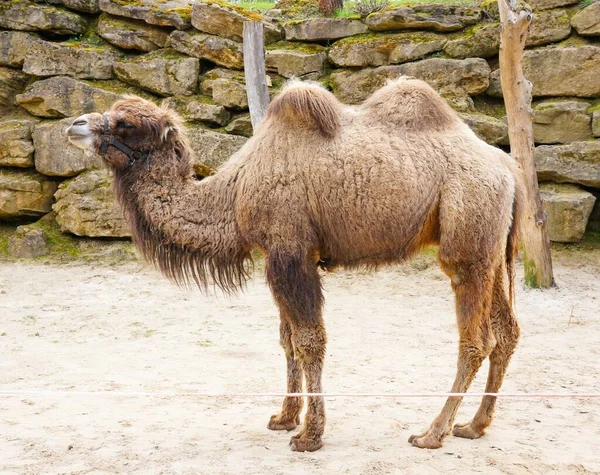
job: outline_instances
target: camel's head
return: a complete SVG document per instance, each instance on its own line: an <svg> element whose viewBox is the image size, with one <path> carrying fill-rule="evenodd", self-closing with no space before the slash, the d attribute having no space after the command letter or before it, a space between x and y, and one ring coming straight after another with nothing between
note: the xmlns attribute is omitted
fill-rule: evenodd
<svg viewBox="0 0 600 475"><path fill-rule="evenodd" d="M143 159L156 150L162 147L172 134L178 134L180 126L180 120L172 111L157 106L151 102L137 97L129 97L115 103L105 114L93 113L83 115L75 119L67 131L68 140L78 147L100 153L111 168L124 169L139 159Z"/></svg>

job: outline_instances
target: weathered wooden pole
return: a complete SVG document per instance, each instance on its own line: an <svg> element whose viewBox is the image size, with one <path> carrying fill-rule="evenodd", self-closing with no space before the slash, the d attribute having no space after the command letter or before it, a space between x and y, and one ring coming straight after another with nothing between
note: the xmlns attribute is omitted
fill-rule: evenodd
<svg viewBox="0 0 600 475"><path fill-rule="evenodd" d="M243 26L243 44L244 68L247 96L253 130L264 118L269 101L265 63L263 23L251 21L244 21Z"/></svg>
<svg viewBox="0 0 600 475"><path fill-rule="evenodd" d="M522 60L528 29L533 17L531 8L521 0L498 0L501 23L500 74L502 90L507 113L509 137L512 157L521 165L527 189L526 217L523 224L522 241L524 252L525 280L528 286L538 288L551 287L554 283L549 239L546 227L546 216L540 196L534 159L533 112L531 107L532 95L532 84L523 75Z"/></svg>

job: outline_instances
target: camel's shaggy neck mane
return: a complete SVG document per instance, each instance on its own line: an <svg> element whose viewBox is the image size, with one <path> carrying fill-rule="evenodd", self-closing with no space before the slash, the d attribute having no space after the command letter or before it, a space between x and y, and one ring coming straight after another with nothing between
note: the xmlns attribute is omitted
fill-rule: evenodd
<svg viewBox="0 0 600 475"><path fill-rule="evenodd" d="M152 151L150 170L140 162L134 166L115 171L115 190L130 225L133 239L145 258L159 267L163 274L180 285L194 283L204 290L211 280L225 292L234 292L242 287L248 277L247 262L251 256L242 241L234 218L233 209L235 177L215 176L199 182L193 178L189 147L184 138L174 134L161 149Z"/></svg>

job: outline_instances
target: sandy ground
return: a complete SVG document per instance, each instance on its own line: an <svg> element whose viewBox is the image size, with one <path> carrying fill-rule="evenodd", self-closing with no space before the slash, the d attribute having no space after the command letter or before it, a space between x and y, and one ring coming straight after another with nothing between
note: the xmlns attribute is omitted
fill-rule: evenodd
<svg viewBox="0 0 600 475"><path fill-rule="evenodd" d="M600 473L600 399L500 400L495 421L485 437L475 441L449 437L442 449L430 451L414 448L406 442L410 434L424 429L441 408L442 399L360 399L328 398L325 446L317 453L294 454L287 448L290 434L266 430L267 419L279 408L280 400L159 396L56 395L0 397L0 473L37 474L75 473L212 474L232 473L267 474L508 473ZM0 389L115 391L279 392L284 390L284 356L278 345L278 317L267 288L259 276L239 298L208 297L178 289L153 271L136 262L119 265L0 263ZM451 291L447 280L426 257L415 263L373 274L343 273L325 276L326 312L329 340L324 385L328 392L424 392L449 390L454 374L457 344ZM503 388L507 392L600 392L600 252L594 254L558 256L555 273L560 287L543 292L518 289L518 310L523 336ZM473 416L479 401L467 398L459 411L459 423ZM483 391L487 364L470 390Z"/></svg>

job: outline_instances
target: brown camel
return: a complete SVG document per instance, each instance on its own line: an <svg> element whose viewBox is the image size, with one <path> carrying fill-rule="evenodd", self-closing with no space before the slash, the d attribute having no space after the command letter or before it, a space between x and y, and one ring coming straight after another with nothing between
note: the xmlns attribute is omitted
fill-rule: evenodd
<svg viewBox="0 0 600 475"><path fill-rule="evenodd" d="M460 338L457 373L451 392L466 392L484 358L491 358L486 392L498 392L519 336L519 328L512 309L514 265L523 192L519 171L510 156L478 139L433 89L422 81L403 77L376 91L361 107L346 107L319 85L296 82L289 84L270 105L265 119L257 128L253 137L214 174L199 181L193 177L191 151L179 118L173 112L136 97L118 101L106 114L90 113L75 119L67 134L72 143L101 153L114 173L116 194L130 223L135 245L168 277L180 283L194 282L203 288L211 281L228 293L239 289L245 282L253 248L266 255L266 277L281 315L280 335L287 361L287 392L302 392L304 379L307 393L322 393L321 377L327 339L322 317L323 299L319 268L377 266L405 260L427 245L439 245L439 265L450 278L455 293L457 322ZM289 443L295 451L313 451L321 448L325 422L324 398L309 395L304 427ZM450 432L461 398L450 397L427 431L408 439L416 447L438 448ZM496 397L485 396L472 422L454 426L453 435L478 439L492 420ZM299 425L303 398L285 397L281 411L270 418L269 429L291 431Z"/></svg>

